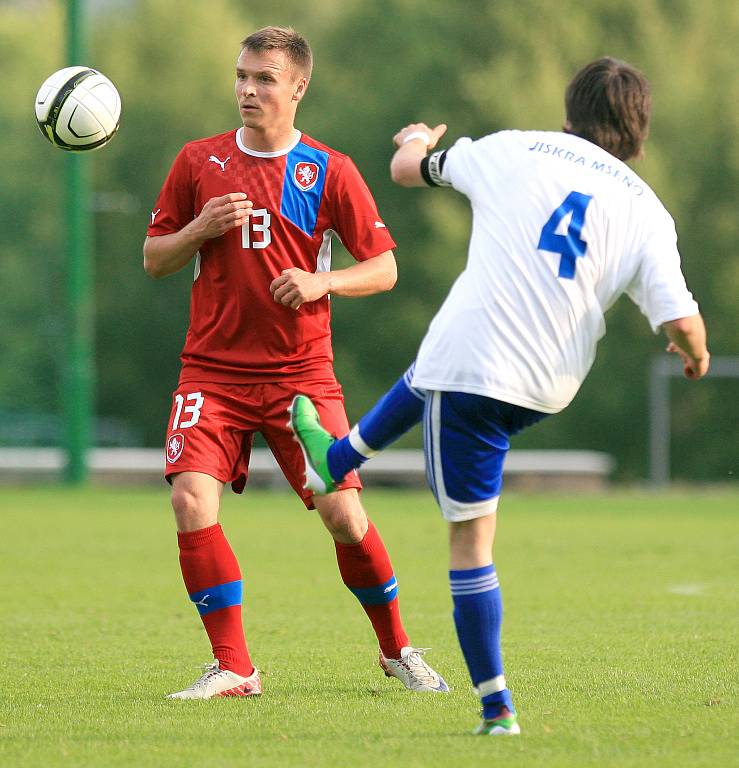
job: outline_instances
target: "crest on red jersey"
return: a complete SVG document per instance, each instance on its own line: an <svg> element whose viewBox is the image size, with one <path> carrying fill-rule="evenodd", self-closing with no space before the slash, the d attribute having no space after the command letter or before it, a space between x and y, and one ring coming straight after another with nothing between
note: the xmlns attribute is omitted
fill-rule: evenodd
<svg viewBox="0 0 739 768"><path fill-rule="evenodd" d="M180 457L184 449L184 436L180 433L174 433L168 439L166 449L166 453L167 461L172 464L176 462Z"/></svg>
<svg viewBox="0 0 739 768"><path fill-rule="evenodd" d="M314 187L318 179L319 171L319 167L316 163L310 162L298 162L294 168L293 178L298 187L303 191L307 191Z"/></svg>

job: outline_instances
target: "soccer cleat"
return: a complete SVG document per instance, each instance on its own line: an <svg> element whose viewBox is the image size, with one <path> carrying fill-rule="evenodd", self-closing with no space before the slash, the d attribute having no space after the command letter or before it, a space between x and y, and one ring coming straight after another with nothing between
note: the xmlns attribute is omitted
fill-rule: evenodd
<svg viewBox="0 0 739 768"><path fill-rule="evenodd" d="M379 663L386 676L398 678L409 690L425 692L448 692L449 688L443 678L424 661L422 657L428 649L405 647L401 649L401 659L393 659L385 657L380 649Z"/></svg>
<svg viewBox="0 0 739 768"><path fill-rule="evenodd" d="M333 436L321 426L318 413L310 398L304 395L296 395L288 409L290 416L289 426L292 430L301 448L304 457L306 482L304 487L318 494L328 494L337 490L337 483L331 476L328 468L327 457L328 449L335 440Z"/></svg>
<svg viewBox="0 0 739 768"><path fill-rule="evenodd" d="M237 696L259 696L262 692L262 686L259 671L255 668L252 674L246 678L228 670L220 669L217 658L213 663L204 665L205 672L193 685L181 691L170 694L165 698L172 699L209 699L214 697Z"/></svg>
<svg viewBox="0 0 739 768"><path fill-rule="evenodd" d="M520 735L520 727L517 722L518 718L517 713L510 711L507 707L503 707L500 714L496 717L492 719L483 719L479 725L473 731L473 735Z"/></svg>

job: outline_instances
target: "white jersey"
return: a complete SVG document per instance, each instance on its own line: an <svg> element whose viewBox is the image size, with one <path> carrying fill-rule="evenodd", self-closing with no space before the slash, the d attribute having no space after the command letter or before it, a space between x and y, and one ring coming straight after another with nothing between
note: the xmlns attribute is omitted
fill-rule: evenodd
<svg viewBox="0 0 739 768"><path fill-rule="evenodd" d="M432 322L421 345L412 384L421 389L475 393L546 413L558 412L571 402L593 363L597 342L605 333L604 313L623 292L628 294L647 317L655 333L665 321L698 314L698 308L682 277L674 222L652 190L623 162L586 140L562 132L504 131L473 141L461 138L450 150L429 157L429 180L452 186L470 199L473 217L467 264Z"/></svg>

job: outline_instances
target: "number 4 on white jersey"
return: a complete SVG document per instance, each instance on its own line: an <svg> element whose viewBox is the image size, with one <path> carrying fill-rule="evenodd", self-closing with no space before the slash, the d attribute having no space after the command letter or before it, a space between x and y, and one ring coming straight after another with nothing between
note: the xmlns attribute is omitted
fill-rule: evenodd
<svg viewBox="0 0 739 768"><path fill-rule="evenodd" d="M542 229L537 249L561 254L561 258L557 277L574 280L577 258L586 256L587 243L580 237L584 224L585 212L593 196L582 193L573 190L565 199L560 206L556 209ZM570 213L571 219L566 234L558 234L557 229L562 221Z"/></svg>

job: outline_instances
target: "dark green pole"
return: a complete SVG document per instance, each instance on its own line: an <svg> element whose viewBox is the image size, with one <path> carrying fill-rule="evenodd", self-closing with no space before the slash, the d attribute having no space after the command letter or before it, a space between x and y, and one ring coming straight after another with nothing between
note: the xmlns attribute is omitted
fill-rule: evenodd
<svg viewBox="0 0 739 768"><path fill-rule="evenodd" d="M66 153L66 172L67 270L68 275L65 368L64 385L65 443L67 458L65 477L67 483L77 485L85 483L88 476L87 454L91 441L93 369L93 302L91 280L91 259L92 225L90 198L90 159L82 154ZM85 20L85 0L67 0L67 53L68 65L87 65L87 54Z"/></svg>

